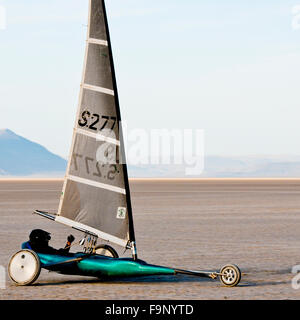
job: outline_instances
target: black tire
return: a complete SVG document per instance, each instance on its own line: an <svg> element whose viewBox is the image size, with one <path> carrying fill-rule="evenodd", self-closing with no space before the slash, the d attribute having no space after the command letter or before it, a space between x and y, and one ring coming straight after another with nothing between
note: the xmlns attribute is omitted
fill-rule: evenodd
<svg viewBox="0 0 300 320"><path fill-rule="evenodd" d="M220 281L226 286L228 287L232 287L237 286L241 279L241 272L237 265L224 265L226 266L222 267L220 273L221 273L220 277Z"/></svg>
<svg viewBox="0 0 300 320"><path fill-rule="evenodd" d="M9 262L8 269L8 273L11 280L16 284L20 286L24 286L29 285L35 282L40 275L41 267L40 261L38 255L34 251L30 250L20 250L12 256Z"/></svg>
<svg viewBox="0 0 300 320"><path fill-rule="evenodd" d="M119 256L115 249L114 250L111 246L102 244L95 247L95 254L109 256L115 258L119 258ZM97 253L97 250L101 252L101 253ZM103 252L105 253L103 255L102 251Z"/></svg>

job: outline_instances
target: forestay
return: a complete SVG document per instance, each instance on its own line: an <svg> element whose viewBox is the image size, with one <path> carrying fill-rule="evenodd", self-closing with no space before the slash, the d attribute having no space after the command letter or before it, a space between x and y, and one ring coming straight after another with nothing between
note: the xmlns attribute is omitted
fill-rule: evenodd
<svg viewBox="0 0 300 320"><path fill-rule="evenodd" d="M71 149L58 215L55 220L64 224L94 233L102 239L107 240L124 247L134 248L135 244L127 169L124 159L123 141L120 122L121 120L111 47L104 1L100 0L90 0L89 7L89 18L85 60L79 100L79 104L73 136Z"/></svg>

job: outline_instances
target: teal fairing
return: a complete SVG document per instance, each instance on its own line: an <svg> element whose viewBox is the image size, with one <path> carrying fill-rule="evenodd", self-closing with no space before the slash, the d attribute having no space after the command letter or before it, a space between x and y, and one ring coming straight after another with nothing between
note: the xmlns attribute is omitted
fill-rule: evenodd
<svg viewBox="0 0 300 320"><path fill-rule="evenodd" d="M114 258L98 255L89 255L82 253L69 254L65 256L59 255L41 254L37 253L41 263L41 267L48 270L58 272L63 274L78 275L101 277L122 277L156 275L175 275L175 270L169 268L147 264L147 263L141 260L134 261L132 258Z"/></svg>
<svg viewBox="0 0 300 320"><path fill-rule="evenodd" d="M71 253L62 255L46 254L36 252L40 260L41 267L48 270L71 275L80 275L100 277L124 277L135 276L158 275L174 275L175 271L174 269L158 266L148 264L141 260L134 261L132 258L113 258L101 255L94 254L90 255L81 252L77 253ZM29 246L27 241L21 245L22 249L26 249L33 250Z"/></svg>

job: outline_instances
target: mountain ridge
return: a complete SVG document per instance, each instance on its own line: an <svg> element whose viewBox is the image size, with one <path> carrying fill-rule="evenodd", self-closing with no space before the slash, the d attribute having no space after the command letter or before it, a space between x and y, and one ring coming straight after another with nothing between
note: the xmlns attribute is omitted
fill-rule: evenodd
<svg viewBox="0 0 300 320"><path fill-rule="evenodd" d="M31 141L15 133L9 129L0 129L0 176L23 176L38 175L51 176L55 175L62 176L66 170L67 161L61 157L51 152L41 145Z"/></svg>
<svg viewBox="0 0 300 320"><path fill-rule="evenodd" d="M145 165L128 165L129 177L134 178L238 178L267 178L271 177L280 178L300 177L300 156L264 156L260 155L256 156L206 156L204 159L204 170L196 175L190 176L186 175L186 169L192 167L184 164L178 165L171 164L167 165L162 164L156 165L151 164ZM0 129L0 177L55 177L62 178L65 174L67 163L65 159L51 152L41 145L31 141L15 133L9 129Z"/></svg>

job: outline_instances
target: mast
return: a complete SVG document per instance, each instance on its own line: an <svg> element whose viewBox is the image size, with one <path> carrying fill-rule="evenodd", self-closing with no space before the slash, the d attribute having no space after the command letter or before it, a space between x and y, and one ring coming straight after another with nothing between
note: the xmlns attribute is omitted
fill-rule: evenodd
<svg viewBox="0 0 300 320"><path fill-rule="evenodd" d="M115 70L111 43L108 22L105 0L102 0L103 6L104 17L106 29L110 60L112 75L114 89L115 95L115 101L117 116L119 120L118 124L119 128L119 136L120 144L121 148L120 149L124 175L128 213L129 221L129 237L131 245L132 254L135 261L137 258L137 253L135 236L133 218L129 182L126 157L125 152L124 140L121 121L121 116L117 85Z"/></svg>

